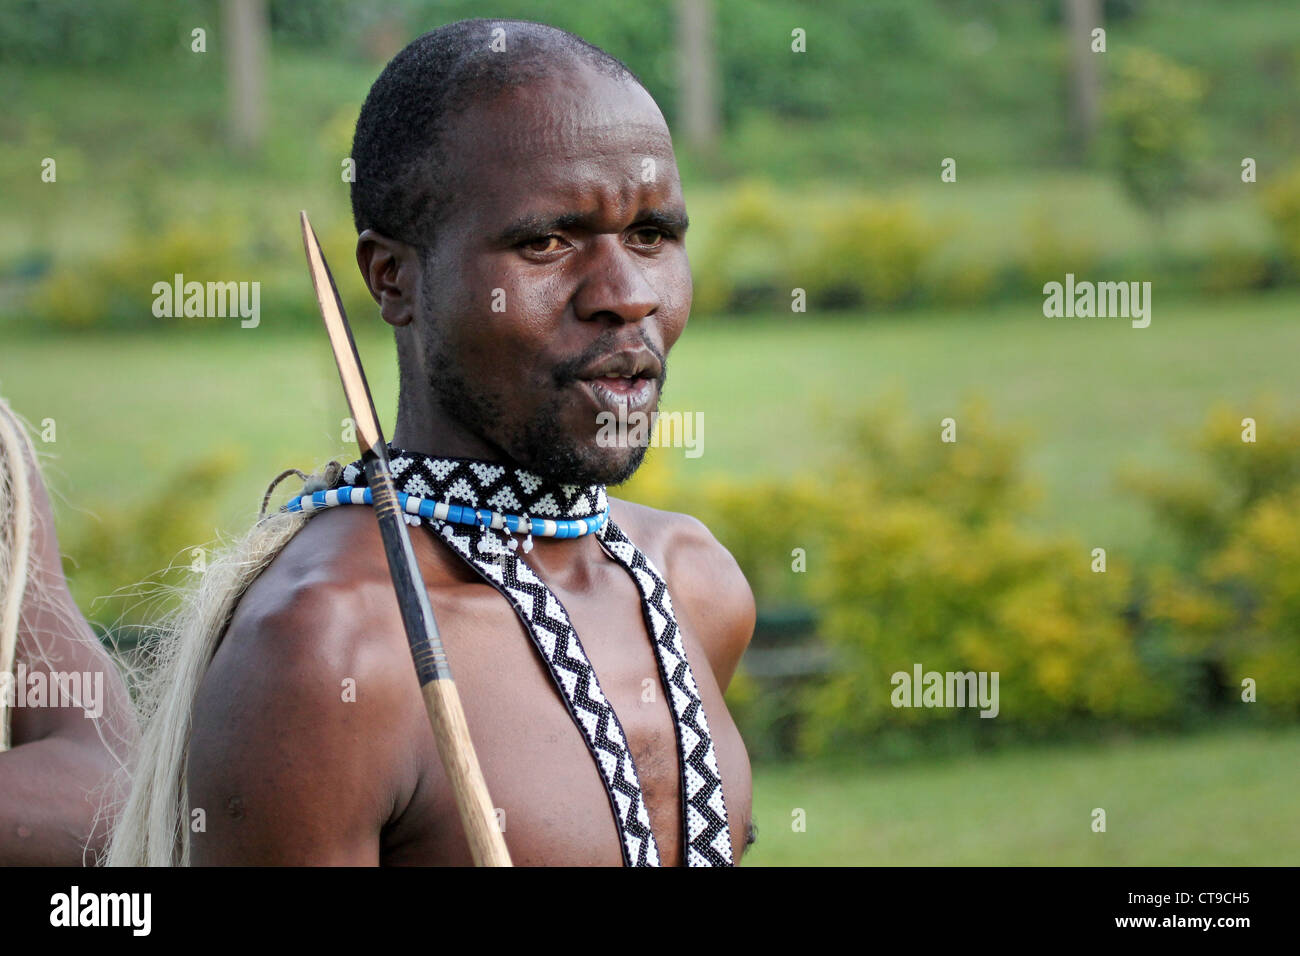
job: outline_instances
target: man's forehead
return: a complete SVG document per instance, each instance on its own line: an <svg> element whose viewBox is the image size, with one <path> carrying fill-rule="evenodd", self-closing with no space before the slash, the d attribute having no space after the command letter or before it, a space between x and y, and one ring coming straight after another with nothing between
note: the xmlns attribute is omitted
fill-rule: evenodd
<svg viewBox="0 0 1300 956"><path fill-rule="evenodd" d="M513 88L464 112L446 140L448 151L460 151L467 162L461 164L462 172L476 179L492 167L508 174L553 163L581 163L597 157L624 157L633 162L640 156L651 157L660 163L672 160L672 142L667 126L652 98L637 84L579 71L570 74L552 76Z"/></svg>
<svg viewBox="0 0 1300 956"><path fill-rule="evenodd" d="M663 158L672 156L671 138L663 121L642 112L634 115L598 108L589 108L544 113L506 112L480 113L480 120L463 123L449 146L465 149L476 161L496 159L505 162L535 162L543 158L553 161L616 153L632 155L641 154Z"/></svg>
<svg viewBox="0 0 1300 956"><path fill-rule="evenodd" d="M477 122L464 122L465 139L448 139L450 149L462 149L455 192L464 213L481 224L500 215L516 215L525 207L531 210L587 209L594 203L621 207L644 204L680 203L680 186L670 136L661 117L643 110L619 112L594 103L579 109L541 113L492 112Z"/></svg>
<svg viewBox="0 0 1300 956"><path fill-rule="evenodd" d="M645 155L665 158L673 156L671 139L666 128L661 124L625 118L566 116L553 123L530 123L508 124L490 139L496 154L506 159L544 156L552 160L589 157L595 155Z"/></svg>

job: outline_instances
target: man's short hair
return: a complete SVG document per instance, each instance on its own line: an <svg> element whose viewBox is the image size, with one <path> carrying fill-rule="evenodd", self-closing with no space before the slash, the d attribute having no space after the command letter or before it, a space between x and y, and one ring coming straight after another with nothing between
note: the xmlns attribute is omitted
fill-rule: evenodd
<svg viewBox="0 0 1300 956"><path fill-rule="evenodd" d="M447 207L449 144L443 142L450 115L514 86L540 78L577 61L616 79L640 80L618 59L569 32L543 24L519 20L468 19L442 26L419 37L391 59L371 88L358 118L352 149L356 172L350 194L357 233L369 229L426 250ZM494 29L505 29L505 50L493 51Z"/></svg>

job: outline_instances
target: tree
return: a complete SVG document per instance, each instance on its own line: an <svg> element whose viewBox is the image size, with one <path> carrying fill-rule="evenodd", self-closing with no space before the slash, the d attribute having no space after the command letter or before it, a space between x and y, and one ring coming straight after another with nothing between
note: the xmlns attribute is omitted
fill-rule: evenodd
<svg viewBox="0 0 1300 956"><path fill-rule="evenodd" d="M1092 50L1092 31L1102 26L1102 18L1098 0L1063 0L1066 32L1069 97L1068 119L1072 156L1078 163L1083 161L1093 140L1097 124L1099 92L1098 72L1096 66L1097 53Z"/></svg>
<svg viewBox="0 0 1300 956"><path fill-rule="evenodd" d="M1117 168L1122 183L1135 202L1162 223L1169 207L1190 182L1200 133L1198 108L1204 92L1200 76L1151 50L1134 48L1120 56L1108 105L1114 135Z"/></svg>
<svg viewBox="0 0 1300 956"><path fill-rule="evenodd" d="M267 66L270 38L270 27L265 0L223 0L223 41L227 81L229 142L236 151L247 153L255 151L262 145L266 128Z"/></svg>
<svg viewBox="0 0 1300 956"><path fill-rule="evenodd" d="M717 59L714 41L712 0L678 0L677 13L679 80L679 99L686 141L691 148L706 156L715 151L720 129L719 104L717 89Z"/></svg>

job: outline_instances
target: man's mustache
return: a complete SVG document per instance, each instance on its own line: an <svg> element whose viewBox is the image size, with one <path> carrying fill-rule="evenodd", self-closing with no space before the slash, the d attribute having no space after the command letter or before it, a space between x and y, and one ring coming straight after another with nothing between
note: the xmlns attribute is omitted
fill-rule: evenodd
<svg viewBox="0 0 1300 956"><path fill-rule="evenodd" d="M620 342L617 336L612 334L603 334L581 353L577 356L559 363L553 370L553 381L558 389L579 381L580 373L601 358L626 347L634 343L624 341ZM661 372L656 382L662 392L667 376L667 362L664 354L641 332L636 343L642 345L655 356L660 365Z"/></svg>

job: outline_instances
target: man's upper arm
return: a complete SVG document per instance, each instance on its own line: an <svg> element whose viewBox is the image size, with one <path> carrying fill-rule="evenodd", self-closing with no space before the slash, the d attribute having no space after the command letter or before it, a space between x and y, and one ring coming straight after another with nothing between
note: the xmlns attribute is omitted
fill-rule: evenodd
<svg viewBox="0 0 1300 956"><path fill-rule="evenodd" d="M752 637L756 618L755 600L749 584L735 559L702 522L688 515L679 515L670 558L672 569L669 573L676 602L688 603L690 616L708 655L719 688L725 692Z"/></svg>
<svg viewBox="0 0 1300 956"><path fill-rule="evenodd" d="M364 626L364 604L357 591L305 586L282 591L271 607L259 608L256 598L237 614L197 694L188 770L188 797L192 824L195 810L204 810L205 832L191 832L192 861L197 864L378 864L381 834L405 786L396 762L409 693L417 694L413 670L395 665L388 644Z"/></svg>
<svg viewBox="0 0 1300 956"><path fill-rule="evenodd" d="M15 667L24 668L28 680L40 673L50 679L48 706L14 706L8 710L12 748L0 755L0 859L10 865L76 865L95 858L104 844L108 827L96 814L102 798L111 803L118 797L112 775L135 737L136 724L126 689L116 667L75 604L65 580L49 496L30 448L22 441L23 463L27 473L33 521L30 560L19 620ZM7 677L17 681L18 670ZM60 678L56 695L54 675ZM10 414L0 405L0 415Z"/></svg>
<svg viewBox="0 0 1300 956"><path fill-rule="evenodd" d="M66 581L49 497L36 464L24 448L33 513L32 554L23 602L16 659L31 669L90 674L94 688L102 688L102 699L88 694L82 706L17 708L12 711L14 746L55 738L73 742L82 749L92 774L110 772L116 764L106 742L122 749L134 739L135 725L127 692L119 672L73 600ZM96 715L87 720L87 710Z"/></svg>

